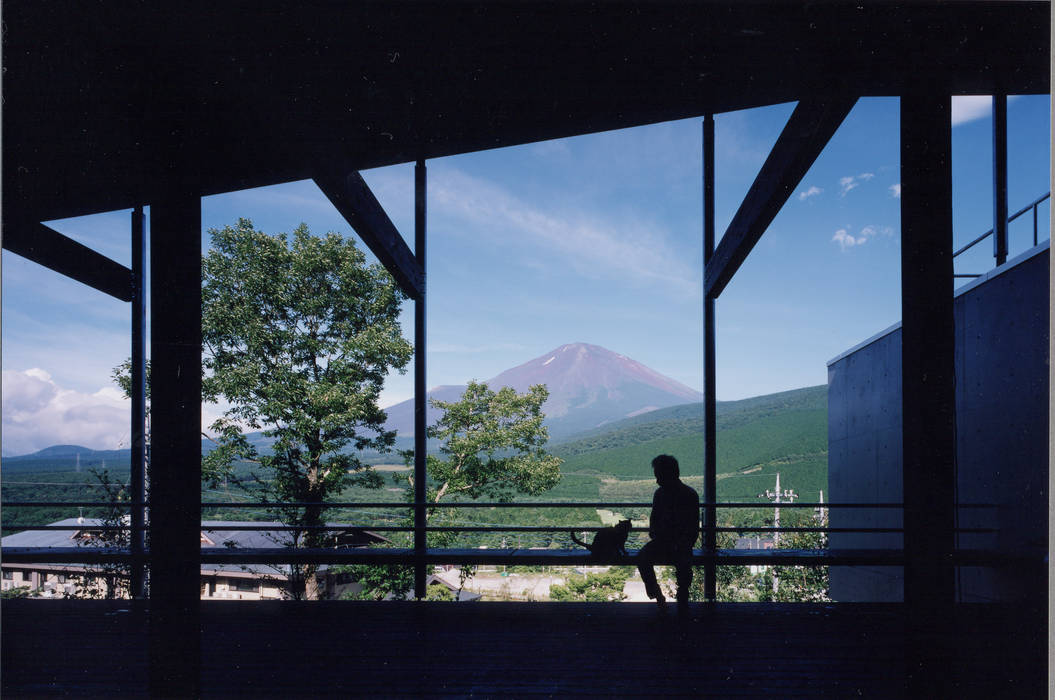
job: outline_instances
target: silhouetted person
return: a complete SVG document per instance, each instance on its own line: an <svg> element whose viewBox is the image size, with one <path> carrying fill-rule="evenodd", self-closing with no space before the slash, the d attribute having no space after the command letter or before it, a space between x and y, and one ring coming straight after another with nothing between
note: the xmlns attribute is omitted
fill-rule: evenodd
<svg viewBox="0 0 1055 700"><path fill-rule="evenodd" d="M680 480L680 469L676 459L669 455L658 455L651 463L659 489L655 490L649 528L650 541L643 546L637 556L639 561L638 568L645 585L647 595L656 601L660 607L665 607L665 598L658 584L653 566L656 562L676 566L677 596L679 611L687 608L689 589L693 575L691 561L693 548L699 533L699 505L697 492Z"/></svg>

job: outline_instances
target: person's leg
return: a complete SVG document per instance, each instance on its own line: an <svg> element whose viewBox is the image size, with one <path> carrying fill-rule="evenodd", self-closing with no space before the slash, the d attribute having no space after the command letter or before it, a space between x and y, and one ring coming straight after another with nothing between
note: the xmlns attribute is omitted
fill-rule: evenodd
<svg viewBox="0 0 1055 700"><path fill-rule="evenodd" d="M691 552L687 555L682 555L678 557L676 564L677 598L679 606L684 606L688 604L690 588L693 578Z"/></svg>
<svg viewBox="0 0 1055 700"><path fill-rule="evenodd" d="M638 564L638 569L645 586L646 593L650 599L655 599L660 603L665 602L665 598L662 593L657 580L653 565L656 559L657 548L654 543L650 541L643 546L639 551L636 557Z"/></svg>

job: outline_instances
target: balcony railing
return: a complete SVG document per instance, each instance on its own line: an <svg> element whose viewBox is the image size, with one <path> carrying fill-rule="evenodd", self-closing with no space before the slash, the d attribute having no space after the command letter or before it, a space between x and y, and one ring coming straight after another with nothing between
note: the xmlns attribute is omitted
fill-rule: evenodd
<svg viewBox="0 0 1055 700"><path fill-rule="evenodd" d="M633 556L596 557L584 549L489 548L428 548L423 551L408 547L359 547L312 548L275 546L262 548L210 547L201 549L201 564L338 564L379 563L424 566L438 564L543 564L556 565L633 563ZM786 565L901 565L904 561L903 548L811 549L695 549L693 563L706 567L753 564ZM47 563L114 564L148 563L149 551L140 556L123 547L76 546L72 547L5 547L2 552L5 562L25 564ZM346 523L313 526L224 524L213 522L205 529L209 532L242 531L295 532L338 531L352 528L377 532L415 532L414 525L382 525ZM715 532L746 533L904 534L904 527L758 526L715 526ZM413 511L416 504L383 502L274 503L270 502L203 502L202 508L223 509L325 506L329 509L352 508L365 511L380 509ZM633 508L650 509L649 502L456 502L441 504L442 509L505 508ZM426 525L425 533L554 533L599 531L598 526L506 525L496 526ZM779 503L781 509L854 509L902 511L902 503L797 503ZM65 502L5 502L5 508L69 507L74 508L131 508L146 504L93 501ZM1007 557L993 551L973 549L957 549L952 556L957 565L994 565L1006 562ZM131 525L36 525L18 529L40 531L54 530L133 531ZM717 510L775 508L772 502L720 502L713 504L700 503L701 511L712 507ZM957 534L995 534L995 528L956 528ZM960 509L993 509L992 504L959 504ZM647 528L635 527L632 532L644 532Z"/></svg>

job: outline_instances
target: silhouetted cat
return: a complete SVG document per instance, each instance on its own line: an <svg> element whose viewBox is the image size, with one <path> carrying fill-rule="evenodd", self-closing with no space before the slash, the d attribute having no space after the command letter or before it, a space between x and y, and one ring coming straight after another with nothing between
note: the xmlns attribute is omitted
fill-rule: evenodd
<svg viewBox="0 0 1055 700"><path fill-rule="evenodd" d="M570 533L573 541L591 551L592 555L599 558L623 555L628 555L625 547L631 527L631 520L621 520L616 525L599 530L594 537L592 544L588 544L575 536L574 532Z"/></svg>

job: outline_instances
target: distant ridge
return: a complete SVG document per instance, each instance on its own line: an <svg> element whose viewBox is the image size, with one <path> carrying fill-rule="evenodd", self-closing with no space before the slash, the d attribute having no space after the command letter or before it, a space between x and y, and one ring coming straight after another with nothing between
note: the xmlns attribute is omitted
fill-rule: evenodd
<svg viewBox="0 0 1055 700"><path fill-rule="evenodd" d="M599 346L585 343L573 343L563 345L522 364L504 371L486 382L493 390L507 385L521 392L535 384L546 384L551 396L543 408L551 438L559 438L633 416L643 415L661 408L702 400L702 394L628 357ZM413 400L407 400L386 409L389 417L386 427L396 430L402 436L413 435ZM457 400L464 390L465 386L441 386L429 391L429 397L445 401ZM430 407L426 421L431 425L440 417L440 412Z"/></svg>

